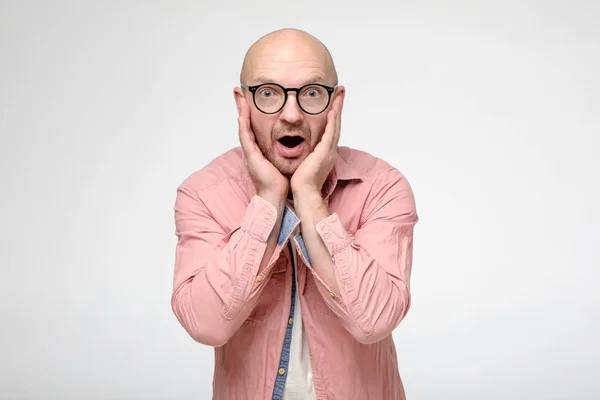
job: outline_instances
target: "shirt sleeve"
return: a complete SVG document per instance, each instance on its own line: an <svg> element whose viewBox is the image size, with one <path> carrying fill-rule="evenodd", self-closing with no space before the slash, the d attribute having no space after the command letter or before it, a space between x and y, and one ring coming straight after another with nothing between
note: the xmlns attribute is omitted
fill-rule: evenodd
<svg viewBox="0 0 600 400"><path fill-rule="evenodd" d="M271 260L268 267L258 275L259 268L267 246L267 240L277 220L277 211L273 205L256 195L251 200L238 227L229 232L224 232L220 224L214 219L205 203L196 192L181 185L177 191L174 211L177 240L175 258L173 290L171 298L171 307L178 320L192 338L201 343L216 347L225 344L249 316L268 280L274 259Z"/></svg>
<svg viewBox="0 0 600 400"><path fill-rule="evenodd" d="M334 264L335 277L340 291L339 295L335 294L324 284L322 279L317 279L319 290L328 306L341 318L344 325L360 342L369 343L376 342L390 335L405 316L410 307L410 281L413 253L413 231L418 219L413 192L406 178L394 169L376 179L363 211L363 215L359 228L353 236L348 233L340 220L338 213L334 213L318 223L316 229L327 248Z"/></svg>

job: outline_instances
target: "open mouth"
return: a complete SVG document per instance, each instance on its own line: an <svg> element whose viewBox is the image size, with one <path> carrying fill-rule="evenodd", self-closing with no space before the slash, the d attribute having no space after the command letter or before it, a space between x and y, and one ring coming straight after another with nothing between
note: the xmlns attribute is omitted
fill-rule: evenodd
<svg viewBox="0 0 600 400"><path fill-rule="evenodd" d="M302 137L298 136L285 136L281 138L280 137L279 141L281 144L288 148L293 148L297 146L302 143L304 139Z"/></svg>

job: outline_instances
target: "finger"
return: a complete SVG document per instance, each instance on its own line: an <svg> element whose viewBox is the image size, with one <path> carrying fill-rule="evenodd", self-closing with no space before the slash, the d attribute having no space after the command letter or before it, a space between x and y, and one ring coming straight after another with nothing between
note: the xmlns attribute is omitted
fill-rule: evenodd
<svg viewBox="0 0 600 400"><path fill-rule="evenodd" d="M249 109L245 99L243 97L240 101L240 114L238 118L238 122L239 128L238 133L240 142L243 150L246 157L250 156L255 150L256 143L254 135L250 126L249 117Z"/></svg>
<svg viewBox="0 0 600 400"><path fill-rule="evenodd" d="M336 98L337 102L334 106L335 112L335 123L334 136L332 142L332 150L336 149L339 142L341 130L341 117L343 102L342 97Z"/></svg>
<svg viewBox="0 0 600 400"><path fill-rule="evenodd" d="M331 109L328 114L326 129L323 139L325 143L327 149L330 151L336 147L339 134L339 125L338 121L339 115L338 111L339 107L339 97L336 97L333 104Z"/></svg>
<svg viewBox="0 0 600 400"><path fill-rule="evenodd" d="M333 108L327 113L327 121L324 133L321 141L326 148L329 149L331 148L333 140L335 133L335 109Z"/></svg>

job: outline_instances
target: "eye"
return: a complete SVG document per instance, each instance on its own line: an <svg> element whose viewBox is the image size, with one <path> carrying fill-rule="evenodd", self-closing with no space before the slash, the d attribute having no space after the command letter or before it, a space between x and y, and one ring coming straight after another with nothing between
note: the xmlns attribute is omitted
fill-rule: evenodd
<svg viewBox="0 0 600 400"><path fill-rule="evenodd" d="M280 88L276 86L266 85L259 88L256 93L259 99L266 101L275 101L283 97L284 95Z"/></svg>
<svg viewBox="0 0 600 400"><path fill-rule="evenodd" d="M302 93L302 96L306 98L317 98L323 95L323 90L321 87L317 86L312 86L305 88Z"/></svg>

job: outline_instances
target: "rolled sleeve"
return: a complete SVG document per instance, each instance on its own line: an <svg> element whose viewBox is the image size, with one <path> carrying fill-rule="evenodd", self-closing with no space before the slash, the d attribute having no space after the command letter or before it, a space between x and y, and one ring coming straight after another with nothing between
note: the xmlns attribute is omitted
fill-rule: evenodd
<svg viewBox="0 0 600 400"><path fill-rule="evenodd" d="M411 188L403 175L395 170L378 177L371 191L371 195L362 209L363 218L354 234L348 232L336 212L317 223L316 228L330 255L333 263L336 281L340 291L340 296L333 296L325 285L319 288L325 301L339 315L345 316L343 323L360 342L371 343L382 339L390 334L405 316L410 306L410 279L412 264L413 228L418 220L413 194Z"/></svg>
<svg viewBox="0 0 600 400"><path fill-rule="evenodd" d="M338 213L336 212L316 224L316 229L327 248L331 257L335 257L335 255L349 246L352 242L352 238L348 233L342 224Z"/></svg>
<svg viewBox="0 0 600 400"><path fill-rule="evenodd" d="M172 300L172 309L182 325L196 341L218 347L226 342L247 317L256 303L268 279L256 279L267 244L268 238L277 221L277 212L271 204L258 196L253 196L241 217L239 227L226 232L220 223L213 216L210 210L214 203L212 199L204 199L192 189L183 186L178 189L175 207L175 218L177 241Z"/></svg>

